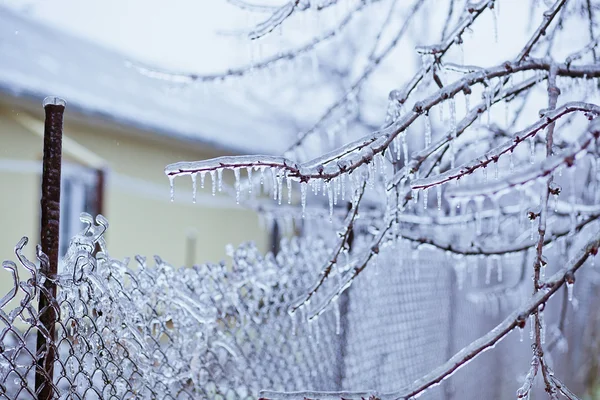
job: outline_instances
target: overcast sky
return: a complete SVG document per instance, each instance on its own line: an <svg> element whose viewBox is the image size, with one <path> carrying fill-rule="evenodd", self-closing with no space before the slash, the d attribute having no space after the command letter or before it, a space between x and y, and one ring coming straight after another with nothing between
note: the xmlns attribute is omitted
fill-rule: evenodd
<svg viewBox="0 0 600 400"><path fill-rule="evenodd" d="M164 0L114 0L92 1L66 0L0 0L0 5L6 6L34 19L59 28L102 45L119 51L141 61L164 67L203 73L220 71L247 60L247 54L231 51L232 46L240 46L241 40L235 36L218 34L218 31L230 31L242 28L250 22L245 14L227 4L225 0L173 0L166 6Z"/></svg>

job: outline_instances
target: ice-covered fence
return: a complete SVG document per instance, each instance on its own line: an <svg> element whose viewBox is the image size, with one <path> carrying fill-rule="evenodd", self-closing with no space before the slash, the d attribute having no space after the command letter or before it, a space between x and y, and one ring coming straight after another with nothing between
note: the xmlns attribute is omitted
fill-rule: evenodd
<svg viewBox="0 0 600 400"><path fill-rule="evenodd" d="M175 269L157 256L151 266L141 256L133 263L111 259L102 236L108 225L103 218L82 217L88 228L73 239L56 282L59 294L52 306L59 312L56 337L45 340L57 350L54 378L45 383L53 387L55 398L93 399L132 398L257 399L261 390L297 393L296 399L311 391L368 390L372 393L387 393L409 384L445 362L448 358L489 330L531 294L531 283L525 268L531 264L533 253L517 253L498 259L462 259L402 242L381 249L376 265L321 314L307 322L291 318L288 311L305 295L319 266L313 261L326 258L330 244L320 239L297 238L283 242L279 254L263 256L251 244L229 249L232 262ZM13 277L14 288L0 300L0 399L36 399L33 383L37 359L35 342L38 332L44 333L35 305L45 277L20 253L26 243L22 240L15 249L21 268L8 261L3 264ZM548 358L570 387L580 392L597 364L598 354L588 350L599 342L600 321L593 311L598 305L598 270L594 267L582 270L573 302L568 303L568 291L550 301L567 303L568 314L546 312L545 336ZM527 329L522 343L517 332L422 396L427 399L481 398L511 398L522 383L530 355ZM304 305L300 312L310 316L325 298L317 295L311 304ZM567 256L558 245L553 256L557 268ZM324 284L334 289L340 283L337 271ZM366 242L359 234L352 245L360 249Z"/></svg>
<svg viewBox="0 0 600 400"><path fill-rule="evenodd" d="M260 389L297 390L307 387L335 390L341 381L337 358L339 343L332 314L323 317L317 339L302 326L295 327L298 333L293 335L293 322L287 313L289 303L300 295L314 272L314 267L304 261L303 254L325 253L323 244L298 241L291 242L275 257L263 258L252 245L244 245L233 251L233 265L216 264L176 269L157 257L151 267L143 257L137 257L135 264L109 258L102 236L107 222L97 218L98 226L88 216L83 218L88 225L84 232L74 238L57 279L58 296L52 307L60 311L56 338L46 338L48 345L57 348L54 379L45 383L53 386L56 398L106 399L113 398L162 398L235 399L256 398ZM13 276L14 288L1 300L0 325L0 399L35 399L34 379L36 364L35 344L37 333L44 330L34 305L43 280L36 267L21 255L25 240L17 245L17 255L22 266L29 270L26 278L12 262L3 263ZM252 268L258 260L262 267L259 271ZM95 255L96 244L102 250Z"/></svg>

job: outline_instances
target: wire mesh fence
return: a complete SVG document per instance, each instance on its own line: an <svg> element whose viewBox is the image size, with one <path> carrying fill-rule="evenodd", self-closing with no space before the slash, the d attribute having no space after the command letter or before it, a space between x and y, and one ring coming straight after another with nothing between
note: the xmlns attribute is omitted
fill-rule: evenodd
<svg viewBox="0 0 600 400"><path fill-rule="evenodd" d="M47 347L56 349L54 378L45 380L44 385L51 385L56 399L180 398L242 399L256 398L259 389L266 387L282 390L299 389L315 385L325 389L340 383L340 377L336 367L339 342L331 316L324 317L317 341L298 326L294 337L287 309L290 300L299 296L311 277L308 264L302 269L302 256L308 243L297 242L294 246L288 246L277 257L262 259L263 269L254 271L244 261L263 256L250 244L235 249L233 266L217 264L175 269L157 257L151 267L142 256L136 258L135 266L129 265L129 260L119 261L108 257L102 236L107 224L102 218L96 226L89 216L84 218L88 225L84 232L73 239L61 271L55 281L59 294L51 304L58 314L56 338L46 336L35 306L44 280L33 263L21 254L26 241L19 242L16 251L20 265L30 273L24 278L14 263L5 261L4 266L12 275L14 287L1 301L0 399L36 399L34 377L38 360L44 358L44 354L36 354L35 342L39 331L44 335ZM326 250L311 246L311 252ZM96 253L96 244L102 251ZM279 265L289 266L282 270Z"/></svg>
<svg viewBox="0 0 600 400"><path fill-rule="evenodd" d="M306 390L368 390L387 392L409 383L438 366L464 346L494 326L510 298L516 301L531 290L529 280L523 278L522 265L529 265L526 254L516 254L504 260L502 273L499 264L481 265L448 261L443 254L426 251L415 252L409 244L382 250L377 267L370 270L328 310L310 323L297 323L288 313L291 304L306 292L319 268L313 259L326 259L329 245L321 240L297 238L284 242L277 256L264 256L250 244L227 250L233 262L176 269L156 256L152 264L138 256L134 262L110 258L103 237L108 224L100 215L95 221L88 215L82 216L87 228L71 240L69 250L57 277L47 277L22 253L26 239L15 247L19 266L7 260L3 265L12 277L13 287L0 301L0 399L36 399L43 388L49 386L56 399L256 399L263 389L291 392ZM490 398L511 398L522 381L531 357L528 340L520 342L517 334L508 336L495 351L488 352L422 396L427 399ZM560 370L574 388L582 388L598 360L598 353L586 351L598 343L598 320L591 311L598 300L594 293L598 271L591 269L578 294L580 313L570 314L568 324L559 327L560 315L548 315L546 336L556 370ZM57 285L58 295L49 304L58 317L55 337L50 337L45 326L40 322L36 298L49 294L42 284L49 278ZM49 348L55 350L54 377L45 376L42 387L35 385L35 375ZM39 334L46 343L41 353L35 349ZM46 262L43 254L38 250L37 264ZM510 297L498 295L511 288ZM326 284L336 285L335 277Z"/></svg>

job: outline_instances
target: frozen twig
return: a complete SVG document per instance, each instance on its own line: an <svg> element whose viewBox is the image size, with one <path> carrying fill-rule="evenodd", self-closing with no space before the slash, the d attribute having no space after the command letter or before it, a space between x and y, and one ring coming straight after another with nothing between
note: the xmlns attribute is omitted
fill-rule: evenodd
<svg viewBox="0 0 600 400"><path fill-rule="evenodd" d="M479 168L485 168L493 163L497 163L501 156L514 151L517 146L553 124L561 117L573 112L581 112L596 116L600 115L600 107L593 104L578 102L569 102L558 108L545 113L543 117L530 126L513 135L513 139L495 147L482 156L441 174L422 179L417 179L410 185L414 189L424 189L464 177L471 174ZM573 164L575 157L591 143L593 135L583 135L581 140L567 150L565 155L556 155L541 163L528 169L528 173L520 172L518 177L514 175L499 181L491 182L477 190L478 193L495 193L516 184L513 180L521 184L546 174L548 170L553 170L564 164ZM459 190L466 191L464 187ZM531 175L529 179L525 177Z"/></svg>
<svg viewBox="0 0 600 400"><path fill-rule="evenodd" d="M214 74L204 74L202 75L193 73L164 70L132 61L128 61L126 65L135 69L142 74L151 78L180 83L210 82L219 81L234 77L242 77L260 70L266 69L280 62L290 61L315 51L322 44L337 36L352 20L357 14L367 7L367 2L361 1L340 21L336 27L314 38L304 45L289 51L281 52L269 58L237 68Z"/></svg>
<svg viewBox="0 0 600 400"><path fill-rule="evenodd" d="M396 46L399 41L408 29L410 23L414 20L414 16L424 3L424 0L417 0L405 18L404 23L392 41L376 56L371 54L369 63L363 70L362 74L357 78L353 82L343 96L325 111L318 121L309 129L299 134L297 140L288 147L287 152L292 151L301 145L307 137L317 132L319 129L331 116L335 112L341 108L347 103L348 99L354 96L356 91L360 88L372 73L376 70L378 66L383 60Z"/></svg>
<svg viewBox="0 0 600 400"><path fill-rule="evenodd" d="M543 14L543 20L530 39L518 55L517 60L518 62L522 62L524 60L529 56L531 51L535 45L539 40L545 33L548 27L556 15L566 2L566 0L557 0L552 6L552 7Z"/></svg>
<svg viewBox="0 0 600 400"><path fill-rule="evenodd" d="M225 0L229 3L240 9L247 11L254 12L259 12L272 13L278 9L278 7L270 5L259 4L255 4L247 2L243 0Z"/></svg>
<svg viewBox="0 0 600 400"><path fill-rule="evenodd" d="M330 260L329 260L321 271L317 280L304 296L293 304L289 310L289 314L294 314L297 310L309 302L313 296L325 282L330 275L334 266L339 262L338 258L343 250L347 250L349 236L353 230L353 225L358 213L358 208L365 190L366 183L363 183L358 190L352 203L352 207L346 220L344 230L338 239Z"/></svg>
<svg viewBox="0 0 600 400"><path fill-rule="evenodd" d="M541 270L546 264L543 253L547 225L548 201L552 189L553 175L553 170L550 164L553 164L553 136L555 124L555 120L548 124L546 131L546 160L541 164L546 164L543 169L545 170L544 176L548 176L546 185L540 197L541 208L538 216L539 220L538 229L538 238L534 263L533 290L534 296L539 290L541 275ZM556 388L553 382L548 377L547 365L544 356L542 333L543 318L538 308L535 313L534 325L535 331L535 344L534 357L537 357L542 367L542 374L546 386L546 390L552 397L556 392ZM556 85L557 67L553 64L549 70L548 79L548 110L552 111L555 110L560 90ZM562 156L564 160L571 160L568 164L570 167L574 162L576 156L592 141L589 137L589 141L581 143L581 138L578 144L579 149L575 149L568 151L566 156ZM599 125L592 122L590 132L593 136L597 137L600 133L597 129L599 126L594 129L594 125Z"/></svg>
<svg viewBox="0 0 600 400"><path fill-rule="evenodd" d="M451 242L444 243L440 241L420 235L416 232L407 229L399 231L399 234L402 238L415 243L428 245L444 252L466 256L497 256L511 254L529 250L538 244L534 242L505 244L496 244L489 246L474 243L469 247L458 246ZM579 231L591 223L599 220L600 214L596 213L588 216L577 224L575 228L569 227L554 231L551 237L546 237L543 244L545 246L556 241L558 239Z"/></svg>

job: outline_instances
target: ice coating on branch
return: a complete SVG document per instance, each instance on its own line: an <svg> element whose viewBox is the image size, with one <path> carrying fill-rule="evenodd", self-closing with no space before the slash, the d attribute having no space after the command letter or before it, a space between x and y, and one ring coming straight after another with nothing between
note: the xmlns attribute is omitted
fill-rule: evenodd
<svg viewBox="0 0 600 400"><path fill-rule="evenodd" d="M579 141L571 146L562 153L547 158L541 162L519 171L518 173L509 175L499 180L476 185L464 185L458 188L452 188L448 193L449 196L460 197L471 197L482 194L495 194L499 196L506 193L513 187L531 185L538 179L546 176L562 165L570 165L586 153L588 147L593 141L592 135L582 135ZM428 180L426 179L415 181L414 186L416 188L432 186L432 182L446 181L450 179L441 179L438 177L434 177ZM452 170L440 175L453 176L460 176L465 174L465 170L460 168L470 169L469 165ZM480 161L479 165L483 165Z"/></svg>
<svg viewBox="0 0 600 400"><path fill-rule="evenodd" d="M431 186L465 176L479 168L483 168L493 162L497 162L497 159L504 154L512 152L514 148L526 138L534 135L545 127L552 121L552 117L557 118L565 113L576 111L582 109L582 103L568 103L553 112L551 117L547 114L546 118L539 121L528 128L516 134L514 139L505 142L489 151L483 156L465 163L460 166L449 170L441 174L421 179L416 179L410 186L414 188L422 188ZM509 186L514 186L514 183L510 182L511 178L525 182L530 181L536 177L544 175L547 171L551 171L566 163L572 163L571 157L580 157L590 143L592 135L582 135L581 139L567 150L564 150L566 154L558 155L548 158L541 163L526 170L527 173L520 172L519 177L524 178L525 173L529 175L529 179L522 179L511 175L488 185L500 187ZM594 111L600 114L600 108L595 106L591 106Z"/></svg>
<svg viewBox="0 0 600 400"><path fill-rule="evenodd" d="M526 376L523 384L517 391L516 395L518 399L529 398L529 395L539 368L539 358L536 356L534 356L531 362L531 366Z"/></svg>
<svg viewBox="0 0 600 400"><path fill-rule="evenodd" d="M266 20L257 25L252 31L248 33L248 38L252 40L257 39L269 33L282 24L284 20L290 16L298 6L299 2L297 1L290 1L282 6L276 11Z"/></svg>

